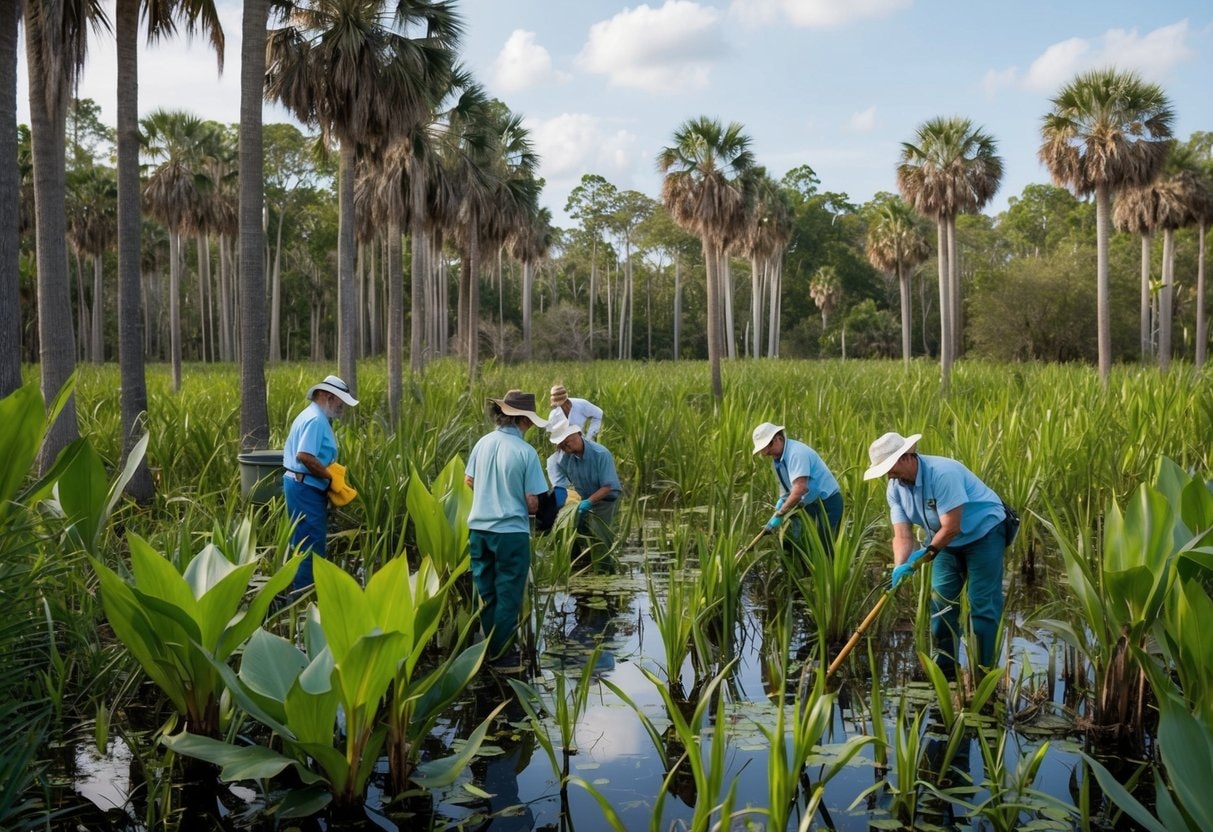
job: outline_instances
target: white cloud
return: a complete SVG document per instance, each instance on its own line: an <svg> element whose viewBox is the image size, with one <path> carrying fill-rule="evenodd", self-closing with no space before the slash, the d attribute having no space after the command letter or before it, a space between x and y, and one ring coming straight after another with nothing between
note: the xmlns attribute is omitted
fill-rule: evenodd
<svg viewBox="0 0 1213 832"><path fill-rule="evenodd" d="M733 0L730 9L730 13L753 25L767 25L784 18L794 26L805 28L830 28L842 26L858 20L885 17L912 4L911 0L830 0Z"/></svg>
<svg viewBox="0 0 1213 832"><path fill-rule="evenodd" d="M1096 68L1112 66L1122 70L1133 70L1152 80L1159 80L1178 64L1188 61L1195 55L1189 43L1190 29L1187 19L1140 35L1137 30L1112 29L1093 39L1073 37L1053 44L1037 57L1021 77L1016 67L988 71L983 80L983 87L989 96L1001 88L1016 86L1034 92L1053 93L1079 73Z"/></svg>
<svg viewBox="0 0 1213 832"><path fill-rule="evenodd" d="M876 112L876 107L872 106L863 111L852 114L849 124L850 128L853 132L864 133L870 133L877 127Z"/></svg>
<svg viewBox="0 0 1213 832"><path fill-rule="evenodd" d="M516 28L510 35L493 64L493 84L496 88L506 92L518 91L544 83L554 76L551 58L548 50L535 42L535 33Z"/></svg>
<svg viewBox="0 0 1213 832"><path fill-rule="evenodd" d="M587 42L577 59L579 65L589 72L606 75L612 85L658 92L671 92L702 88L707 85L712 64L724 55L726 48L718 27L719 12L689 0L669 0L657 9L646 5L624 10L611 19L592 25Z"/></svg>
<svg viewBox="0 0 1213 832"><path fill-rule="evenodd" d="M547 179L558 180L567 177L579 177L586 172L598 172L604 175L627 171L635 160L634 147L637 137L628 130L606 127L599 117L582 113L564 113L553 118L541 121L526 120L534 146L541 159L541 175Z"/></svg>

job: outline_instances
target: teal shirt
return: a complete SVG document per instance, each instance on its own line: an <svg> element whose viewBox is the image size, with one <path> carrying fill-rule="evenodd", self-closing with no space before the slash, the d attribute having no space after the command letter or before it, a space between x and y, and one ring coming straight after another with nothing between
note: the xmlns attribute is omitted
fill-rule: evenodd
<svg viewBox="0 0 1213 832"><path fill-rule="evenodd" d="M886 495L891 511L892 524L911 523L923 528L932 535L941 528L940 516L962 505L961 531L950 543L948 548L960 547L982 538L1005 517L1002 501L997 494L961 463L950 458L918 454L918 474L912 487L894 478L888 483Z"/></svg>
<svg viewBox="0 0 1213 832"><path fill-rule="evenodd" d="M616 500L622 490L612 455L605 447L593 441L583 437L584 449L580 456L569 453L560 453L556 465L557 471L561 478L570 482L581 497L585 499L605 485L610 485L612 490L607 500Z"/></svg>
<svg viewBox="0 0 1213 832"><path fill-rule="evenodd" d="M319 462L326 467L336 459L338 447L335 435L328 418L318 404L311 402L295 419L290 429L283 451L283 466L289 472L305 473L304 483L323 491L328 489L329 482L310 475L296 457L299 452L304 452L316 457Z"/></svg>
<svg viewBox="0 0 1213 832"><path fill-rule="evenodd" d="M547 485L537 452L525 439L517 426L499 427L480 439L469 456L465 472L473 481L473 499L468 521L468 529L500 533L520 532L529 534L530 528L526 496L547 492Z"/></svg>
<svg viewBox="0 0 1213 832"><path fill-rule="evenodd" d="M825 499L841 491L837 480L816 451L804 443L785 437L784 450L780 457L772 461L772 465L780 484L782 498L787 496L795 480L803 477L807 477L807 491L801 499L801 505L808 507L819 499Z"/></svg>

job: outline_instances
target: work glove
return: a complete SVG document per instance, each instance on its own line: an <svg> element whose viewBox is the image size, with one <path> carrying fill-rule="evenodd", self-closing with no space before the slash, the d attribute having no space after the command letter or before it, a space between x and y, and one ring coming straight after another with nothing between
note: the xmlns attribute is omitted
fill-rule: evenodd
<svg viewBox="0 0 1213 832"><path fill-rule="evenodd" d="M780 511L784 504L786 499L786 495L785 495L778 498L775 504L775 510L776 512Z"/></svg>
<svg viewBox="0 0 1213 832"><path fill-rule="evenodd" d="M579 513L585 513L591 510L593 504L590 499L584 499L578 504L578 509Z"/></svg>
<svg viewBox="0 0 1213 832"><path fill-rule="evenodd" d="M893 570L890 583L890 588L895 590L906 579L911 575L914 570L916 563L925 556L927 550L925 547L914 551L905 562L900 565L896 566Z"/></svg>
<svg viewBox="0 0 1213 832"><path fill-rule="evenodd" d="M769 534L775 533L778 528L784 522L784 517L776 512L764 527L764 533Z"/></svg>
<svg viewBox="0 0 1213 832"><path fill-rule="evenodd" d="M559 509L563 507L567 499L567 488L557 486L553 488L553 494L556 507Z"/></svg>

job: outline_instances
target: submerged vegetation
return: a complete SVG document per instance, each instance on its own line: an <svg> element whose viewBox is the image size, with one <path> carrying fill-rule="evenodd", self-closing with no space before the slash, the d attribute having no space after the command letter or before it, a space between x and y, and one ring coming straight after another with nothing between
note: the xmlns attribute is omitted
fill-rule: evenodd
<svg viewBox="0 0 1213 832"><path fill-rule="evenodd" d="M1123 813L1146 828L1204 828L1212 810L1193 774L1213 756L1213 658L1202 628L1213 613L1213 407L1209 375L1180 366L1164 375L1117 369L1106 389L1084 368L956 364L948 397L938 395L938 368L925 363L759 361L724 365L724 402L706 396L706 365L491 365L469 393L455 364L437 363L413 383L397 424L388 423L383 367L362 367L359 411L338 429L358 501L336 511L328 563L316 564L317 591L287 606L270 603L296 568L280 498L255 506L240 497L236 372L215 367L186 374L180 393L170 394L168 375L150 377L154 402L144 456L158 482L156 504L140 509L117 498L137 459L122 459L115 372L82 366L74 384L84 437L39 481L31 473L46 419L41 397L29 385L1 402L0 551L0 596L9 612L0 626L0 715L22 728L0 752L0 827L183 828L182 782L240 783L227 829L368 806L401 828L439 828L534 812L552 795L565 828L663 829L675 818L690 828L817 828L854 812L883 829L979 818L989 829L1085 827ZM600 440L613 451L624 485L612 575L568 558L568 523L539 539L523 633L525 671L507 686L484 663L466 557L468 499L461 461L484 428L483 399L510 387L540 391L569 378L607 413ZM883 490L861 478L869 441L890 429L924 433L923 450L957 456L1013 503L1026 521L1011 558L1002 671L951 688L928 656L924 596L895 594L863 643L828 681L824 669L880 595L890 560ZM748 451L751 425L771 418L812 442L838 476L848 503L831 559L815 539L803 555L756 536L775 496L769 473ZM86 815L87 805L55 788L73 769L48 750L92 744L104 752L120 740L142 764L117 822ZM615 733L648 737L631 753L660 767L635 800L595 771ZM281 366L270 372L272 441L280 441L319 367ZM1071 796L1041 782L1045 760L1069 747ZM526 766L538 742L548 774ZM863 785L847 773L866 762L872 773ZM513 791L494 778L508 768Z"/></svg>

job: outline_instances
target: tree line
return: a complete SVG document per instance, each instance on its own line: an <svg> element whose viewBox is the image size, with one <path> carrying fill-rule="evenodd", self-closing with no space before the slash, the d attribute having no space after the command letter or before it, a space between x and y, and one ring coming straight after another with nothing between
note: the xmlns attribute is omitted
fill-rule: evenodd
<svg viewBox="0 0 1213 832"><path fill-rule="evenodd" d="M714 395L721 396L721 359L791 356L938 358L945 389L954 358L967 352L1003 360L1092 361L1105 380L1113 360L1205 360L1204 233L1210 212L1211 135L1171 136L1174 114L1162 89L1114 68L1079 75L1058 93L1042 120L1040 155L1055 183L1030 185L997 216L981 214L1000 186L1003 172L995 138L965 118L929 118L906 143L887 192L856 205L846 193L827 191L807 163L774 178L754 157L743 125L698 116L676 127L656 160L664 180L658 197L618 188L599 174L585 174L564 208L575 225L558 229L542 202L537 157L521 116L488 95L457 59L463 25L453 3L359 4L357 25L341 0L244 4L240 123L222 126L181 110L157 110L137 119L137 38L201 32L224 61L224 38L213 3L117 1L111 22L96 5L24 0L18 14L0 18L0 46L15 44L0 68L0 118L10 124L0 149L0 394L17 387L22 359L39 364L45 397L51 401L80 361L120 361L125 445L136 440L147 405L144 361L166 361L178 389L184 361L236 361L240 367L242 448L267 444L264 365L281 359L331 360L355 390L359 358L386 355L391 419L399 412L403 376L439 356L461 355L472 378L482 359L709 359ZM119 58L117 126L102 124L95 103L70 96L89 43L112 30ZM15 125L16 33L24 25L31 90L30 126ZM70 399L44 447L44 466L76 435ZM313 133L260 121L263 101L279 101ZM145 471L130 486L137 499L151 498Z"/></svg>

